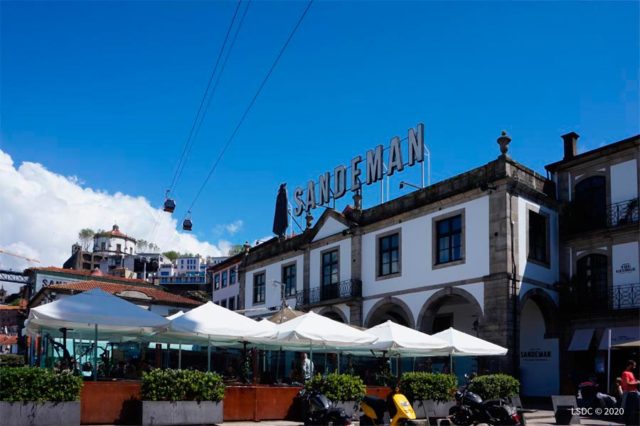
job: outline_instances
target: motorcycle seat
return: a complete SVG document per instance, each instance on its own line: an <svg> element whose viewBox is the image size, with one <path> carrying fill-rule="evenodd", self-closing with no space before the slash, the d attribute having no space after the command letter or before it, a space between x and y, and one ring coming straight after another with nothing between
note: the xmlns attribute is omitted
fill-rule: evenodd
<svg viewBox="0 0 640 426"><path fill-rule="evenodd" d="M487 408L505 405L506 403L506 401L499 399L494 399L492 400L487 400L482 402L482 406Z"/></svg>

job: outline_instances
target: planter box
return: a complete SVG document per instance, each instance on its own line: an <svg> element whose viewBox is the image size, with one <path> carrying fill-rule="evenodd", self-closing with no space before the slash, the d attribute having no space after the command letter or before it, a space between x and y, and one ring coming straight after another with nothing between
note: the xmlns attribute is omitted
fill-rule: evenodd
<svg viewBox="0 0 640 426"><path fill-rule="evenodd" d="M353 401L347 401L343 402L332 402L332 406L339 408L344 409L345 413L353 420L359 418L359 402Z"/></svg>
<svg viewBox="0 0 640 426"><path fill-rule="evenodd" d="M299 418L298 406L295 402L295 398L301 387L285 386L227 386L225 390L224 405L224 421L250 421L273 420L294 420Z"/></svg>
<svg viewBox="0 0 640 426"><path fill-rule="evenodd" d="M455 401L439 402L428 400L424 401L418 400L413 402L412 406L416 414L416 418L443 418L449 416L449 409L457 403Z"/></svg>
<svg viewBox="0 0 640 426"><path fill-rule="evenodd" d="M0 417L4 426L51 426L80 425L80 401L71 401L69 402L0 402Z"/></svg>
<svg viewBox="0 0 640 426"><path fill-rule="evenodd" d="M179 401L175 402L163 401L142 401L142 425L176 425L199 424L219 424L223 422L223 401L218 402L206 401L199 402L195 401Z"/></svg>
<svg viewBox="0 0 640 426"><path fill-rule="evenodd" d="M88 381L84 383L81 392L81 424L116 424L139 425L141 422L141 395L140 397L141 383L138 381L119 381Z"/></svg>

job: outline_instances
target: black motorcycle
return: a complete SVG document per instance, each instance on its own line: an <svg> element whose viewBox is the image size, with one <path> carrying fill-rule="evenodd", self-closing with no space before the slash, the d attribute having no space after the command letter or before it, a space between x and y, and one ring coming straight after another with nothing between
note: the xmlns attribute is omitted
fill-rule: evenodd
<svg viewBox="0 0 640 426"><path fill-rule="evenodd" d="M301 410L302 416L305 426L316 425L335 425L342 426L351 425L351 418L345 413L344 409L332 406L328 398L318 391L301 389L297 396L298 400L301 405Z"/></svg>
<svg viewBox="0 0 640 426"><path fill-rule="evenodd" d="M486 423L492 425L521 425L521 419L515 408L509 403L503 399L483 401L480 396L468 390L470 382L465 374L467 381L466 385L456 392L455 397L457 404L449 410L449 414L452 422L457 425L472 425L480 423Z"/></svg>

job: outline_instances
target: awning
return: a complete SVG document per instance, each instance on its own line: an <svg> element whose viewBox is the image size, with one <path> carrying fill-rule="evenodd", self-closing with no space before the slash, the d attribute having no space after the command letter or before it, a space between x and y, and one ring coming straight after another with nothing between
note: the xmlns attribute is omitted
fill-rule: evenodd
<svg viewBox="0 0 640 426"><path fill-rule="evenodd" d="M637 340L640 340L640 327L618 327L616 328L611 328L611 345L612 347L620 344ZM608 330L610 329L605 329L600 342L599 350L607 350L608 346Z"/></svg>
<svg viewBox="0 0 640 426"><path fill-rule="evenodd" d="M640 347L640 340L636 340L627 342L624 343L616 344L615 347L619 348L623 347L622 348Z"/></svg>
<svg viewBox="0 0 640 426"><path fill-rule="evenodd" d="M593 335L595 329L592 328L588 329L579 329L574 332L571 342L569 346L568 351L585 351L589 349Z"/></svg>

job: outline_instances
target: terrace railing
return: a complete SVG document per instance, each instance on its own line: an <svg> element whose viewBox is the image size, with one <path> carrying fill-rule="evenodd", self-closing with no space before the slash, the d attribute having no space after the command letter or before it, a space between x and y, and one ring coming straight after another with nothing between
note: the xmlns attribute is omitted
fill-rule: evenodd
<svg viewBox="0 0 640 426"><path fill-rule="evenodd" d="M296 300L298 305L304 305L308 306L323 303L329 301L346 301L361 296L362 288L361 280L349 279L338 283L307 289L297 293Z"/></svg>

